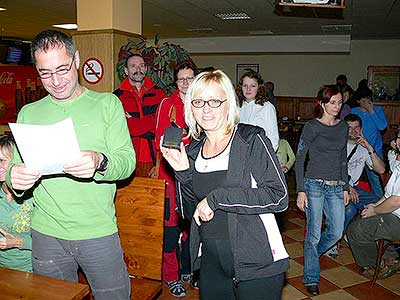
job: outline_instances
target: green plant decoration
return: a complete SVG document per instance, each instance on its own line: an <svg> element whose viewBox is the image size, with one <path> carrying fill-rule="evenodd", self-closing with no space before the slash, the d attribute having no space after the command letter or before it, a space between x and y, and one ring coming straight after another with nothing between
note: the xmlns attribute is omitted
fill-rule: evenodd
<svg viewBox="0 0 400 300"><path fill-rule="evenodd" d="M150 45L146 39L142 38L138 38L138 41L128 40L128 43L120 48L116 70L120 81L122 81L126 76L124 69L126 58L132 53L138 53L142 55L148 67L146 75L150 77L155 84L166 91L168 95L171 95L176 88L174 80L174 69L177 64L183 61L191 60L188 52L178 45L167 42L163 42L160 46L160 40L159 35L156 35L154 41L154 45Z"/></svg>

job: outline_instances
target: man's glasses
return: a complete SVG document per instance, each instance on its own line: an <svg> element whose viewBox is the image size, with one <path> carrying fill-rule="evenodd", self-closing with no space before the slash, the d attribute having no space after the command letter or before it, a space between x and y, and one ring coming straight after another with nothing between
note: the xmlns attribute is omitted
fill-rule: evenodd
<svg viewBox="0 0 400 300"><path fill-rule="evenodd" d="M181 78L177 79L177 82L183 84L181 83L188 82L192 82L194 79L194 77L188 77L184 78Z"/></svg>
<svg viewBox="0 0 400 300"><path fill-rule="evenodd" d="M195 99L191 101L192 106L197 107L195 108L200 108L204 107L207 102L207 105L212 108L217 108L221 106L223 102L225 102L228 100L211 99L207 101L206 101L202 99Z"/></svg>
<svg viewBox="0 0 400 300"><path fill-rule="evenodd" d="M61 76L65 75L70 71L75 60L75 52L72 58L71 64L70 64L68 68L65 67L58 69L55 71L54 72L46 71L41 72L41 71L38 72L38 76L42 79L47 79L51 78L54 74Z"/></svg>

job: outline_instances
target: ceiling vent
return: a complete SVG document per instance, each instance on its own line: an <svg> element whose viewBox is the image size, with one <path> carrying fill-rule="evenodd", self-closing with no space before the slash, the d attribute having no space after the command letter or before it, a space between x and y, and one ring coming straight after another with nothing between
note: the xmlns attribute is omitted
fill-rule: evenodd
<svg viewBox="0 0 400 300"><path fill-rule="evenodd" d="M251 19L251 17L244 12L236 12L232 13L218 13L214 15L220 19L225 20L242 20Z"/></svg>

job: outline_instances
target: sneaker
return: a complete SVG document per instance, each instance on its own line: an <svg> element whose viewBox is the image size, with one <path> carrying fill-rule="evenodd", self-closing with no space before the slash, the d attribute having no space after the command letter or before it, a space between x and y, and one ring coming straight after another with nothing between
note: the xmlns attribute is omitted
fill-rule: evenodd
<svg viewBox="0 0 400 300"><path fill-rule="evenodd" d="M181 281L185 283L190 283L191 279L192 279L192 275L190 274L182 274L181 277Z"/></svg>
<svg viewBox="0 0 400 300"><path fill-rule="evenodd" d="M186 283L190 284L190 286L194 289L199 289L199 281L194 278L196 277L191 274L182 274L181 277L181 281Z"/></svg>
<svg viewBox="0 0 400 300"><path fill-rule="evenodd" d="M396 258L395 260L391 259L392 260L386 260L384 265L381 269L379 273L378 278L381 279L387 278L393 275L398 271L400 270L400 260L399 262Z"/></svg>
<svg viewBox="0 0 400 300"><path fill-rule="evenodd" d="M185 297L186 295L186 291L181 281L179 280L174 280L176 281L171 281L166 283L168 287L171 294L175 297Z"/></svg>
<svg viewBox="0 0 400 300"><path fill-rule="evenodd" d="M338 245L337 244L335 245L325 253L325 255L330 257L333 258L337 258L339 255Z"/></svg>

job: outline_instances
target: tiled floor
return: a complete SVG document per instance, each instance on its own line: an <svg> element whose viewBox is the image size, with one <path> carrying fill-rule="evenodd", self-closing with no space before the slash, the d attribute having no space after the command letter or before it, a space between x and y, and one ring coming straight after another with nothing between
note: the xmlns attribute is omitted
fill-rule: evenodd
<svg viewBox="0 0 400 300"><path fill-rule="evenodd" d="M338 259L334 259L324 256L321 257L321 272L320 295L316 297L312 297L306 291L303 284L303 268L304 262L303 253L304 227L305 221L296 215L295 200L292 178L289 184L291 194L289 210L283 215L283 228L282 233L287 250L290 255L290 268L286 275L286 284L283 291L282 300L289 300L311 299L320 300L389 300L400 299L400 272L391 277L383 280L378 280L376 285L371 289L369 280L358 273L358 268L353 259L351 252L346 243L342 242L340 246ZM180 299L191 300L199 300L199 292L187 286L187 296ZM167 288L164 287L161 296L156 300L170 300L177 299L170 295Z"/></svg>

